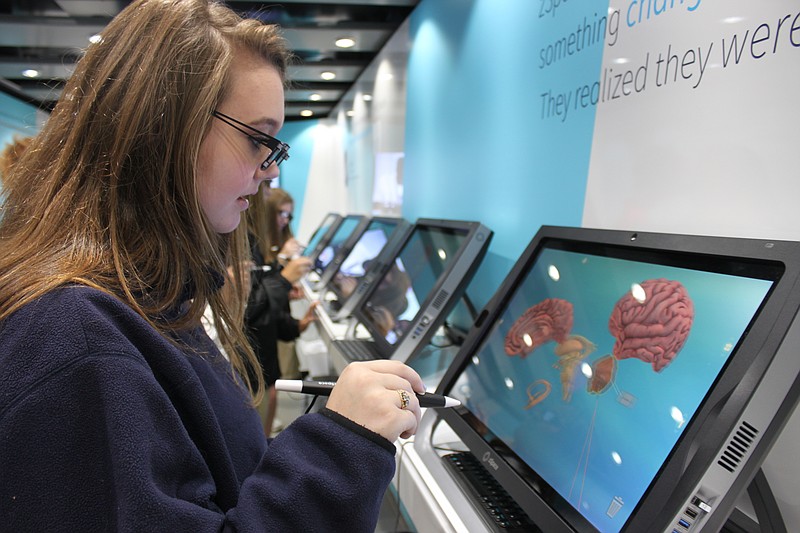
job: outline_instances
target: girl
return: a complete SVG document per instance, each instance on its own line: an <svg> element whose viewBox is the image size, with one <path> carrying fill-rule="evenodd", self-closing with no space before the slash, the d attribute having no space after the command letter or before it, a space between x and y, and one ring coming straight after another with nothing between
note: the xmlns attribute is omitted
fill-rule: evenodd
<svg viewBox="0 0 800 533"><path fill-rule="evenodd" d="M373 531L381 499L395 468L393 440L416 432L420 407L414 394L404 410L400 391L424 391L421 379L410 368L390 360L351 366L344 370L324 410L300 418L269 443L253 407L263 393L263 381L241 327L246 292L236 268L231 280L224 267L247 260L247 239L240 219L262 182L274 179L289 147L275 138L283 122L284 76L289 55L276 27L242 19L221 4L205 0L135 0L111 22L81 60L49 120L11 171L0 220L0 467L0 516L7 531ZM201 328L200 317L209 303L231 362L223 357ZM232 282L234 303L222 300L219 287Z"/></svg>
<svg viewBox="0 0 800 533"><path fill-rule="evenodd" d="M266 182L262 187L262 192L254 198L253 206L248 210L251 252L255 267L252 271L252 284L245 315L245 327L261 366L266 388L266 397L259 407L265 434L269 436L282 428L282 423L275 424L278 396L274 386L275 381L281 377L283 369L279 360L281 345L294 346L288 342L295 340L315 319L316 302L311 303L301 319L292 318L289 300L303 296L301 291L297 294L298 281L310 270L311 262L308 257L291 257L294 243L288 223L278 231L283 218L273 210L273 197L282 198L289 195L279 189L271 189Z"/></svg>

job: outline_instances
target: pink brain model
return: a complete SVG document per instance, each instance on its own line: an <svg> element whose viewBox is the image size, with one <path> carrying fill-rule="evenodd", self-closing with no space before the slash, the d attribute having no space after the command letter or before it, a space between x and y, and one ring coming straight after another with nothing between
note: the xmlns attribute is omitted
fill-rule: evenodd
<svg viewBox="0 0 800 533"><path fill-rule="evenodd" d="M684 286L680 282L663 279L642 281L641 285L646 297L639 302L630 291L616 303L609 320L609 330L616 340L612 353L616 359L636 358L651 364L656 373L667 367L682 348L687 338L693 322L694 314L693 304Z"/></svg>
<svg viewBox="0 0 800 533"><path fill-rule="evenodd" d="M506 337L504 347L507 354L511 356L518 355L524 358L539 346L551 340L561 343L565 341L573 326L573 307L571 303L563 299L549 298L529 308L515 321Z"/></svg>

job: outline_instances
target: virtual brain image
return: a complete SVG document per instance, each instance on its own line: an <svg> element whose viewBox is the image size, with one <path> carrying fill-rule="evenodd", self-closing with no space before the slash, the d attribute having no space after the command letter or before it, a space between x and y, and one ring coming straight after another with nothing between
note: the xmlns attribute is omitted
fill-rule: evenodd
<svg viewBox="0 0 800 533"><path fill-rule="evenodd" d="M609 330L616 340L613 350L614 357L618 359L635 358L651 364L655 371L659 372L671 363L683 346L689 334L694 318L694 306L684 286L680 282L663 279L655 279L642 282L638 294L633 291L627 292L615 305L609 320Z"/></svg>
<svg viewBox="0 0 800 533"><path fill-rule="evenodd" d="M505 351L509 356L520 355L523 359L538 347L547 342L553 340L560 343L565 341L573 326L573 305L564 299L550 298L542 301L526 310L513 324L505 339Z"/></svg>

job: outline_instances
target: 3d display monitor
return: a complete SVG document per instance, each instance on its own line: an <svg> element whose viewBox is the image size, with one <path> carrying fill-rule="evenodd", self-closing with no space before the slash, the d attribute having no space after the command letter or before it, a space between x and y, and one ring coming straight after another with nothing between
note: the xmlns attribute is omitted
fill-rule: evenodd
<svg viewBox="0 0 800 533"><path fill-rule="evenodd" d="M342 221L342 216L337 213L330 212L326 215L318 227L312 234L308 243L302 253L302 255L309 258L314 262L322 251L324 247L331 238ZM304 283L307 281L304 279Z"/></svg>
<svg viewBox="0 0 800 533"><path fill-rule="evenodd" d="M468 285L487 250L493 232L478 222L430 219L419 219L371 288L361 305L354 314L370 333L378 356L406 361L421 343L427 342Z"/></svg>
<svg viewBox="0 0 800 533"><path fill-rule="evenodd" d="M312 268L319 278L311 283L311 288L316 291L321 290L327 283L338 266L351 249L369 223L369 218L364 216L351 214L344 217L341 222L315 258Z"/></svg>
<svg viewBox="0 0 800 533"><path fill-rule="evenodd" d="M411 224L400 217L371 217L366 228L355 243L349 253L329 269L330 275L326 287L334 296L329 314L336 320L349 316L377 274L382 271L387 262L387 255L393 254L396 249L395 243L411 229Z"/></svg>
<svg viewBox="0 0 800 533"><path fill-rule="evenodd" d="M796 321L800 302L800 248L799 243L552 227L542 227L478 319L437 391L462 400L464 407L437 411L542 531L672 531L719 530L763 460L798 399L800 360L800 329Z"/></svg>

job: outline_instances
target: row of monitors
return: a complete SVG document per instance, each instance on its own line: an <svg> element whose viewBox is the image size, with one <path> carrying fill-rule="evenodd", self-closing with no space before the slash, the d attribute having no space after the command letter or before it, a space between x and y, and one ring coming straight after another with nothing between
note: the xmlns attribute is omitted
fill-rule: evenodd
<svg viewBox="0 0 800 533"><path fill-rule="evenodd" d="M367 329L372 339L368 342L334 341L344 356L353 360L366 358L358 352L368 351L371 358L390 358L407 361L430 339L448 316L462 296L485 254L492 236L492 231L476 221L421 219L412 224L402 218L353 215L343 216L330 212L312 236L304 252L312 261L314 273L304 281L312 292L323 292L333 296L322 300L327 312L335 322L352 316ZM466 317L462 329L469 327L472 317Z"/></svg>
<svg viewBox="0 0 800 533"><path fill-rule="evenodd" d="M538 231L490 302L478 313L456 355L440 382L437 392L462 400L462 407L437 411L542 531L673 531L720 530L800 399L800 243L792 242L544 226ZM405 269L422 261L435 262L434 246L421 246L427 253L403 255L418 230L437 226L437 221L420 221L397 242L388 257L401 258ZM484 241L467 262L478 262L492 233L481 226L468 224L460 230ZM439 225L439 242L447 242L459 232ZM359 316L369 322L369 302ZM457 290L470 281L470 267Z"/></svg>

